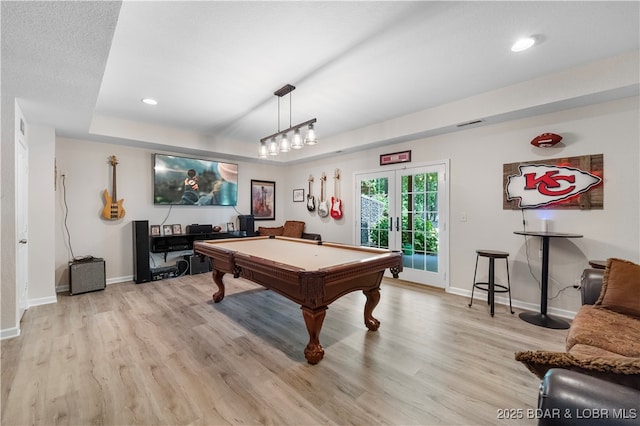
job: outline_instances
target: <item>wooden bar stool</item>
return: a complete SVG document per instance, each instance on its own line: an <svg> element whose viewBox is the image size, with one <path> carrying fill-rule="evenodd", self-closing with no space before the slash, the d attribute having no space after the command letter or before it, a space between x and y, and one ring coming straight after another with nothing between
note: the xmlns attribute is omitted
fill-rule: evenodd
<svg viewBox="0 0 640 426"><path fill-rule="evenodd" d="M494 315L494 311L495 293L509 293L509 305L511 314L514 314L511 303L510 282L508 260L509 253L500 251L488 250L476 250L477 255L472 290L471 301L468 306L471 307L473 302L473 295L476 288L480 290L488 292L488 303L490 306L490 311L492 318ZM495 259L505 259L508 281L507 286L495 283ZM485 257L489 259L489 273L488 282L476 282L477 269L479 257Z"/></svg>

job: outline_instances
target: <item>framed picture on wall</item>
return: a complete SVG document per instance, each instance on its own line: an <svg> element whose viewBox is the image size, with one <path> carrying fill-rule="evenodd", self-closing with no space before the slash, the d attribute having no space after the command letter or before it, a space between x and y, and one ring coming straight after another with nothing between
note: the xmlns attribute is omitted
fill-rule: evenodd
<svg viewBox="0 0 640 426"><path fill-rule="evenodd" d="M254 215L254 220L271 220L275 219L275 182L273 181L251 180L251 215Z"/></svg>
<svg viewBox="0 0 640 426"><path fill-rule="evenodd" d="M380 155L380 166L400 163L407 162L411 162L411 150L406 151L384 154Z"/></svg>
<svg viewBox="0 0 640 426"><path fill-rule="evenodd" d="M294 189L293 192L293 202L303 202L304 200L304 189Z"/></svg>

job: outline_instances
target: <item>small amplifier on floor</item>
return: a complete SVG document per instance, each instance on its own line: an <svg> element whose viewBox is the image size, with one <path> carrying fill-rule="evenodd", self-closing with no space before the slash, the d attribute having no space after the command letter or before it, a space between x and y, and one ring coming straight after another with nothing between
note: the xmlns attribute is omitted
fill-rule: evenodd
<svg viewBox="0 0 640 426"><path fill-rule="evenodd" d="M210 258L205 256L195 255L185 255L184 259L189 263L188 272L191 275L203 273L212 271L211 266Z"/></svg>
<svg viewBox="0 0 640 426"><path fill-rule="evenodd" d="M99 290L104 290L106 286L105 263L103 259L90 257L86 259L73 261L69 263L69 289L70 295L74 295Z"/></svg>

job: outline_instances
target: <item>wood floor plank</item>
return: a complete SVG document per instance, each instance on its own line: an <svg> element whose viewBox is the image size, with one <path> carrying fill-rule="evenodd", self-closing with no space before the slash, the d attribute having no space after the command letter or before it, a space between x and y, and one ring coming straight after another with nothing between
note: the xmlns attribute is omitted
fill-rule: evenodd
<svg viewBox="0 0 640 426"><path fill-rule="evenodd" d="M323 424L385 425L478 424L536 424L535 419L498 420L497 409L535 408L539 380L513 359L515 351L533 349L563 350L566 330L550 330L526 323L499 305L493 318L481 300L468 307L468 299L397 280L384 280L379 304L373 314L382 322L378 332L368 331L363 322L364 295L360 292L348 294L330 305L320 336L326 356L318 365L307 365L303 352L308 337L299 305L246 280L226 277L227 293L222 303L211 302L214 286L209 273L136 285L132 282L109 285L106 290L73 296L58 294L58 304L30 308L22 319L21 336L1 342L2 360L1 425L196 425L251 424L304 425Z"/></svg>

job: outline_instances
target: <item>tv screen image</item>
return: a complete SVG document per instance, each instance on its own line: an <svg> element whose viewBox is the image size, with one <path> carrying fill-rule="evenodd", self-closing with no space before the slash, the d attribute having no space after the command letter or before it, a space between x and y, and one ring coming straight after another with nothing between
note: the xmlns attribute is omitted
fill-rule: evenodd
<svg viewBox="0 0 640 426"><path fill-rule="evenodd" d="M237 205L237 180L238 168L237 164L183 157L159 154L154 154L154 204L161 205L180 205L209 206L213 205L232 206Z"/></svg>

